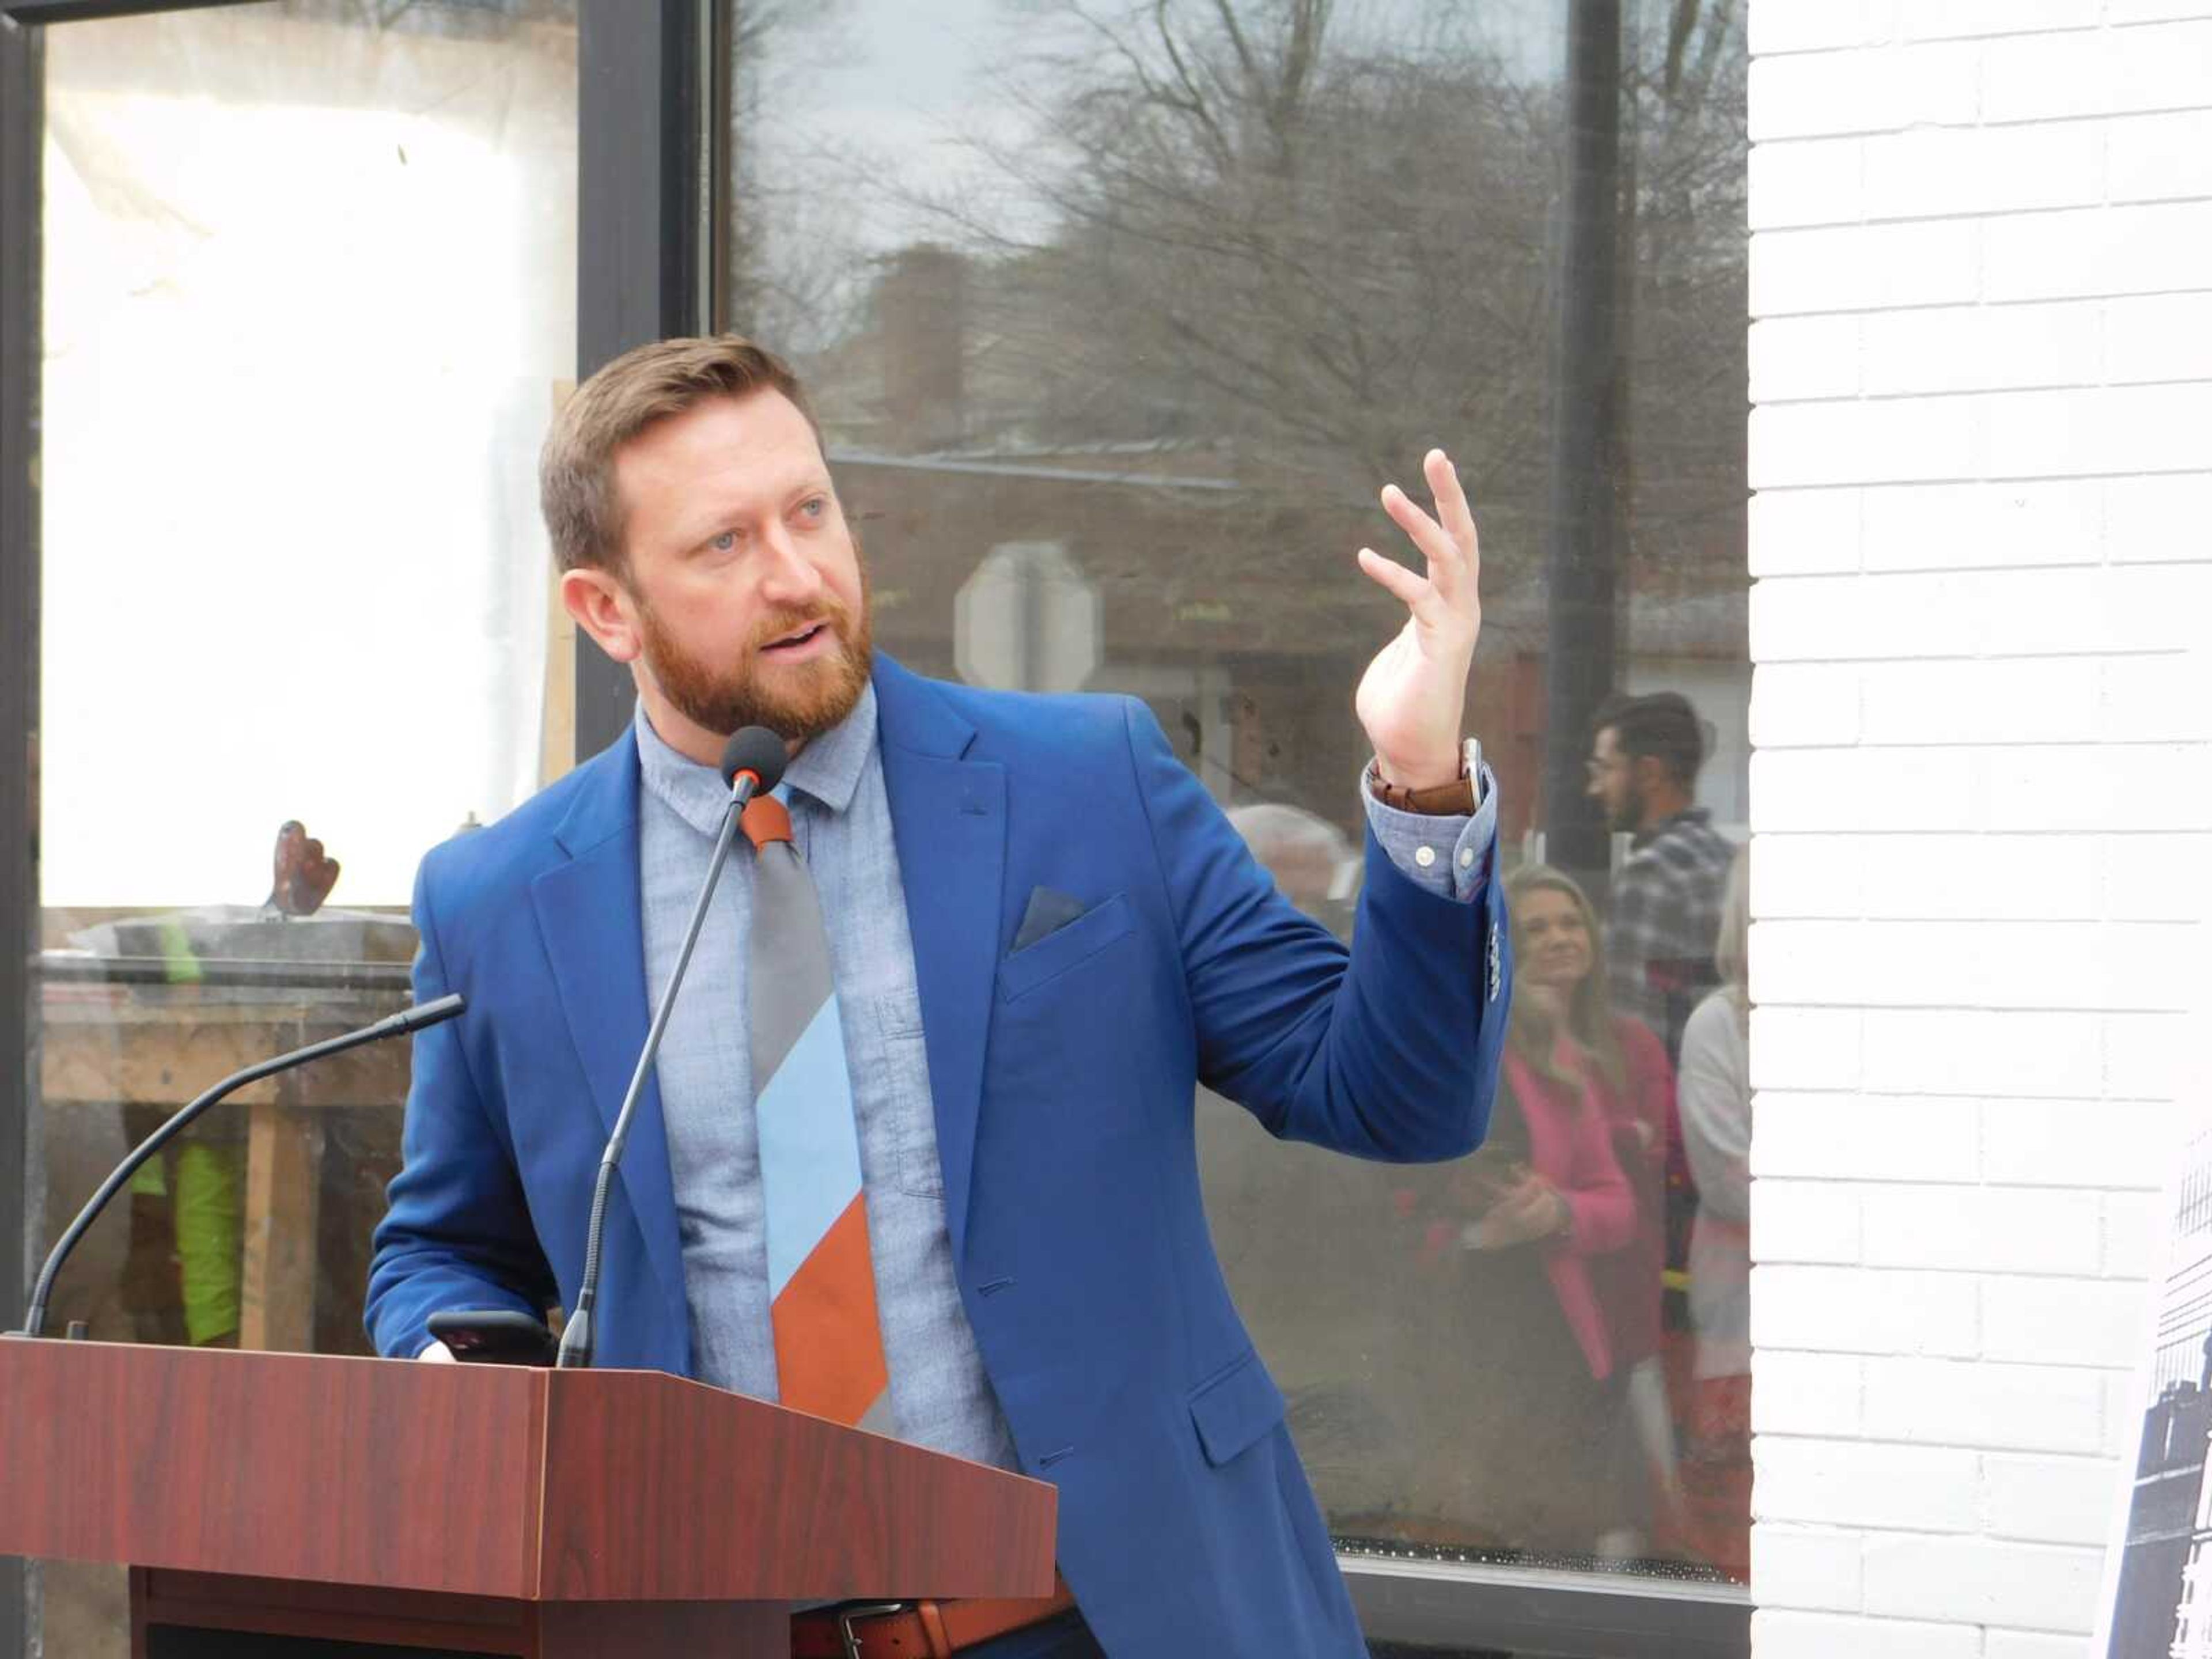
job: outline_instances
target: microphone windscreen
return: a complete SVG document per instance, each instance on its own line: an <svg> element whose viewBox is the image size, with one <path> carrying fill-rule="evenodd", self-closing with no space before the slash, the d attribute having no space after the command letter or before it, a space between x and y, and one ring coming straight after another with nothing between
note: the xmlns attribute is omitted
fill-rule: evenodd
<svg viewBox="0 0 2212 1659"><path fill-rule="evenodd" d="M758 793L771 791L780 781L787 766L787 750L784 739L764 726L754 726L741 729L731 738L721 756L720 775L726 786L732 786L738 772L750 771L759 778Z"/></svg>

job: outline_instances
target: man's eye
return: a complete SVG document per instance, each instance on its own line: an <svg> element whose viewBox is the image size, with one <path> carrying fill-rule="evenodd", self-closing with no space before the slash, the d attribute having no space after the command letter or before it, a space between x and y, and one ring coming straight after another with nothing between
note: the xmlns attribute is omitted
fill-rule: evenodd
<svg viewBox="0 0 2212 1659"><path fill-rule="evenodd" d="M708 544L716 551L729 551L736 546L736 536L733 531L725 531L714 537Z"/></svg>
<svg viewBox="0 0 2212 1659"><path fill-rule="evenodd" d="M808 499L801 507L801 512L810 517L819 518L826 512L826 499L819 496Z"/></svg>

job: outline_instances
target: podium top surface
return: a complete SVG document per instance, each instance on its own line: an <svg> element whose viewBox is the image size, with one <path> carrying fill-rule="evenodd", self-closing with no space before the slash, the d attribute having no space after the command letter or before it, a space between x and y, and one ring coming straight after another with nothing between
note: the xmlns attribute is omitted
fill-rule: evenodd
<svg viewBox="0 0 2212 1659"><path fill-rule="evenodd" d="M1052 1590L1056 1492L1038 1482L661 1373L435 1365L364 1358L22 1340L0 1341L0 1552L220 1573L540 1601L744 1600L1045 1595Z"/></svg>

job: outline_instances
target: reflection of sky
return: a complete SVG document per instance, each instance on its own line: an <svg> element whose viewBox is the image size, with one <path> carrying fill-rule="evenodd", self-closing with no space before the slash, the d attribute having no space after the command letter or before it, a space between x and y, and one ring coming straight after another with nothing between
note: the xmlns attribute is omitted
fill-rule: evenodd
<svg viewBox="0 0 2212 1659"><path fill-rule="evenodd" d="M976 143L1018 144L1025 136L1024 121L994 82L994 66L1015 56L1037 27L1000 0L934 0L927 8L878 0L860 0L792 23L771 35L763 88L767 115L757 134L760 178L775 187L827 179L862 221L843 228L859 251L880 252L924 235L932 216L895 200L892 185L939 195L963 185L981 185L992 173ZM878 185L863 204L848 195L860 179Z"/></svg>
<svg viewBox="0 0 2212 1659"><path fill-rule="evenodd" d="M843 212L839 234L850 254L875 254L925 238L952 240L951 222L932 208L951 205L1016 238L1042 237L1050 228L1043 204L1013 184L988 150L1035 155L1061 71L1052 60L1073 52L1090 68L1110 48L1051 0L847 0L775 25L759 69L765 118L753 134L757 178L773 188L810 185L835 194ZM1563 9L1552 0L1345 0L1333 15L1329 39L1338 50L1422 56L1492 52L1516 74L1534 81L1555 74L1563 47ZM1117 9L1102 3L1092 15L1115 16Z"/></svg>

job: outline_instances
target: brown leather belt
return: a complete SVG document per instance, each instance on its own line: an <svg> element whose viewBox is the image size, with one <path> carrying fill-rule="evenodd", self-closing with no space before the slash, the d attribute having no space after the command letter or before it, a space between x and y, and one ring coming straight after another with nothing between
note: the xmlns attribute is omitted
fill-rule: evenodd
<svg viewBox="0 0 2212 1659"><path fill-rule="evenodd" d="M793 1618L791 1648L793 1659L942 1659L1073 1609L1076 1601L1063 1580L1057 1580L1054 1595L1042 1599L975 1599L940 1601L866 1603L812 1611Z"/></svg>

